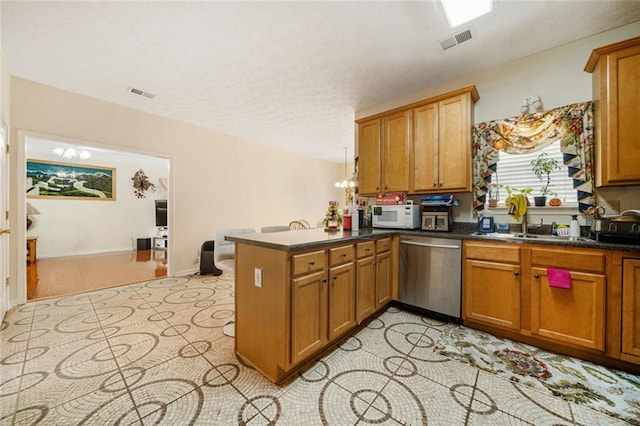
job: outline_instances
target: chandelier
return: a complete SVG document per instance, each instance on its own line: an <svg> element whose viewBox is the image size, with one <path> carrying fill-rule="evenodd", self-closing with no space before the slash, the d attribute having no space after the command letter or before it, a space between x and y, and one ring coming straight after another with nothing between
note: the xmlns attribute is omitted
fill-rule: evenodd
<svg viewBox="0 0 640 426"><path fill-rule="evenodd" d="M344 147L344 179L335 183L336 187L345 189L348 188L353 188L357 186L357 183L353 176L352 178L347 178L347 147Z"/></svg>

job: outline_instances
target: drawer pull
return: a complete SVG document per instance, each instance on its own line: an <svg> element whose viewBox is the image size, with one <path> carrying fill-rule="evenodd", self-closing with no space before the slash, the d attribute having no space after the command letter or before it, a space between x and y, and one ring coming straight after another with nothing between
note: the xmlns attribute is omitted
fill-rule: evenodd
<svg viewBox="0 0 640 426"><path fill-rule="evenodd" d="M315 265L315 261L312 260L307 263L311 266Z"/></svg>
<svg viewBox="0 0 640 426"><path fill-rule="evenodd" d="M514 272L514 276L519 276L519 272L515 271L517 272Z"/></svg>
<svg viewBox="0 0 640 426"><path fill-rule="evenodd" d="M347 254L346 253L342 253L341 256L342 258L343 256L343 258L347 256Z"/></svg>
<svg viewBox="0 0 640 426"><path fill-rule="evenodd" d="M534 278L537 279L541 278L540 277L540 275L538 274L534 274Z"/></svg>
<svg viewBox="0 0 640 426"><path fill-rule="evenodd" d="M322 279L321 282L326 284L328 281L327 279Z"/></svg>

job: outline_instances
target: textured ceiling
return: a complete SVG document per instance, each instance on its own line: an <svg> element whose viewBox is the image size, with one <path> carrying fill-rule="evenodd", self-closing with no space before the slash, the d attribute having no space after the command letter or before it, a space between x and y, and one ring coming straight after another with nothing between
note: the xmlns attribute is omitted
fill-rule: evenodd
<svg viewBox="0 0 640 426"><path fill-rule="evenodd" d="M92 97L332 161L343 162L344 146L353 147L355 112L404 95L622 25L640 20L640 0L494 1L494 12L470 24L474 39L442 53L437 42L468 27L449 28L438 1L403 2L91 2L44 2L2 1L2 48L10 74ZM131 86L157 95L152 100L126 92Z"/></svg>

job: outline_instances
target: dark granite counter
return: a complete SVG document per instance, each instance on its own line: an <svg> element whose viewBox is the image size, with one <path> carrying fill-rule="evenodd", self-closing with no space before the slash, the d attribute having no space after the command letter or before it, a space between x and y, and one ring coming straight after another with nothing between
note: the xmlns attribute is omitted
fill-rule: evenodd
<svg viewBox="0 0 640 426"><path fill-rule="evenodd" d="M328 232L321 228L307 229L268 233L256 233L228 235L224 238L229 241L285 251L298 251L316 248L325 247L329 245L338 244L347 242L352 243L376 239L386 236L392 236L396 234L397 230L376 229L372 230L346 231Z"/></svg>
<svg viewBox="0 0 640 426"><path fill-rule="evenodd" d="M503 241L518 244L528 244L590 248L609 250L624 251L640 253L640 246L599 242L585 238L574 240L561 240L555 241L523 238L503 239L481 235L475 235L478 226L474 223L455 223L452 230L448 232L413 230L383 229L349 231L327 232L320 228L270 233L260 233L229 235L225 239L235 242L286 251L300 251L348 242L358 243L356 242L371 240L386 236L401 235L408 235L467 240L494 241Z"/></svg>

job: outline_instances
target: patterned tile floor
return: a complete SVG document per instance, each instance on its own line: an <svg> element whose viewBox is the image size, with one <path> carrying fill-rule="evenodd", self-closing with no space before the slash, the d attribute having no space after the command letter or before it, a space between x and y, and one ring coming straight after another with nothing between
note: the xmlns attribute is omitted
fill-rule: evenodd
<svg viewBox="0 0 640 426"><path fill-rule="evenodd" d="M235 357L232 338L222 334L222 327L233 315L233 276L227 273L217 277L169 278L95 292L29 303L8 313L0 334L0 425L142 424L249 425L362 425L367 424L448 425L485 424L586 425L623 423L593 410L530 389L438 354L432 348L446 324L391 308L286 386L276 387Z"/></svg>

